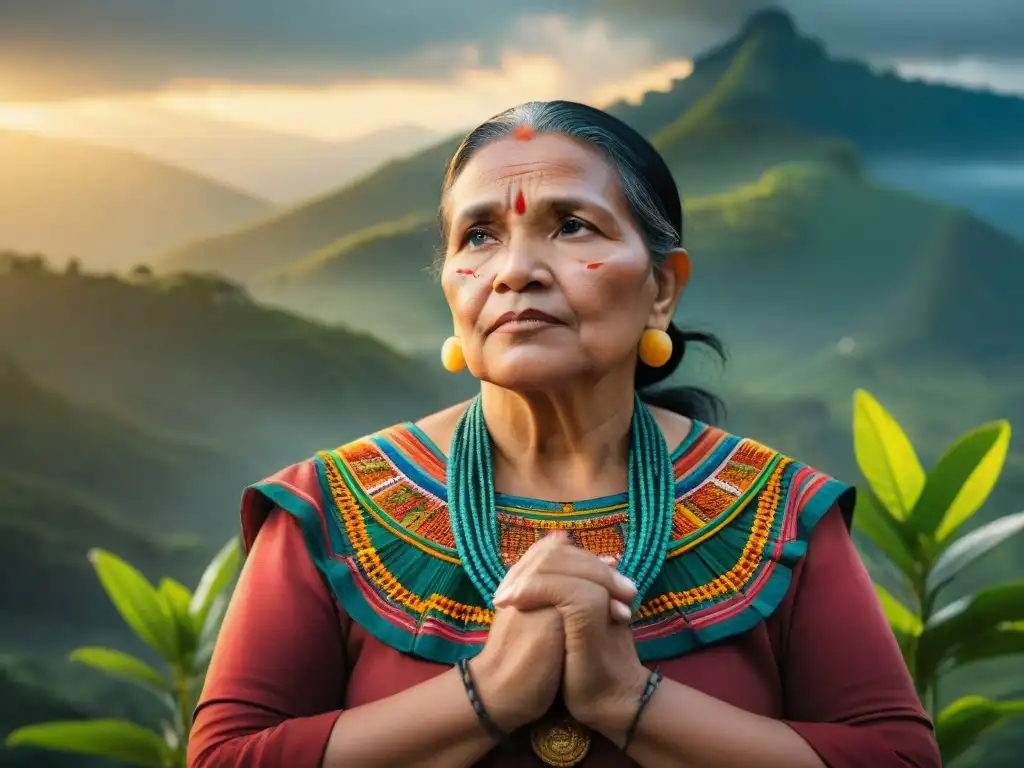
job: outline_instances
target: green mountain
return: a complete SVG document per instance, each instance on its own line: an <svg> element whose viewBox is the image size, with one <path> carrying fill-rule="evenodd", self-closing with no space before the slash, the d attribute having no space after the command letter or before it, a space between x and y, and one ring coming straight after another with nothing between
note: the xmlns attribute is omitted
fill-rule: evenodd
<svg viewBox="0 0 1024 768"><path fill-rule="evenodd" d="M117 617L85 556L93 546L109 549L139 565L151 578L190 575L200 566L199 546L193 539L182 540L160 535L163 528L175 522L172 510L145 508L141 518L129 516L132 510L116 507L100 490L90 493L62 479L41 474L23 474L0 468L0 492L4 501L0 514L0 574L11 587L0 600L4 621L0 634L0 648L36 651L60 648L68 641L67 631L74 629L76 639L101 636L120 629Z"/></svg>
<svg viewBox="0 0 1024 768"><path fill-rule="evenodd" d="M0 612L6 617L0 635L16 634L22 642L33 634L32 646L45 641L45 617L85 622L110 613L110 608L85 558L89 547L97 546L123 553L155 576L169 571L178 572L196 562L196 538L186 534L201 528L202 516L195 513L203 499L193 489L214 483L222 474L240 481L245 469L231 464L227 457L198 444L180 444L103 413L86 408L41 387L15 365L8 356L0 355L0 434L6 435L0 446L0 576L9 583L28 583L31 590L7 589L0 598Z"/></svg>
<svg viewBox="0 0 1024 768"><path fill-rule="evenodd" d="M654 140L669 161L685 196L719 193L756 178L772 167L787 162L832 159L850 163L850 154L949 157L1024 155L1024 99L903 80L889 73L876 72L861 62L833 59L820 42L801 35L788 15L775 10L756 13L735 37L696 60L692 74L665 93L648 93L639 105L615 104L608 109ZM186 243L162 255L156 262L161 270L212 270L242 280L266 278L287 269L297 260L368 227L416 216L427 217L435 211L445 163L459 142L457 136L409 158L390 163L353 184L241 228Z"/></svg>
<svg viewBox="0 0 1024 768"><path fill-rule="evenodd" d="M241 288L215 277L182 275L160 280L139 272L133 278L56 273L37 263L0 274L0 344L20 367L49 389L150 430L233 454L254 466L272 469L282 460L299 458L342 438L372 429L391 417L430 407L438 401L430 377L418 365L367 336L314 323L253 303ZM372 411L365 408L367 400L376 404Z"/></svg>
<svg viewBox="0 0 1024 768"><path fill-rule="evenodd" d="M933 246L934 260L927 269L922 269L914 280L913 291L902 304L897 333L889 342L888 351L892 357L902 359L914 354L930 339L941 340L941 353L949 359L973 359L985 369L993 364L1000 367L1019 362L1024 369L1024 352L1020 331L1024 326L1024 247L1021 242L992 227L979 227L972 217L962 213L947 219Z"/></svg>
<svg viewBox="0 0 1024 768"><path fill-rule="evenodd" d="M694 60L693 74L665 94L650 94L638 105L618 103L608 109L646 134L670 145L691 132L738 124L766 127L771 132L794 132L816 137L835 137L852 142L861 153L943 158L1024 156L1024 98L903 79L890 72L878 72L862 62L832 58L821 41L801 35L792 18L785 11L770 9L754 13L736 36Z"/></svg>
<svg viewBox="0 0 1024 768"><path fill-rule="evenodd" d="M80 258L92 268L124 268L135 263L146 254L163 250L190 238L215 233L269 213L273 209L269 203L199 175L131 152L14 131L0 131L0 165L8 182L0 186L0 248L45 253L55 259Z"/></svg>
<svg viewBox="0 0 1024 768"><path fill-rule="evenodd" d="M439 246L436 218L424 215L412 215L397 221L372 226L343 237L299 260L278 274L264 280L254 281L252 289L260 298L330 322L337 322L374 335L399 348L413 350L433 346L439 349L440 341L451 333L451 316L432 267L434 254Z"/></svg>
<svg viewBox="0 0 1024 768"><path fill-rule="evenodd" d="M460 142L459 137L447 140L413 156L393 161L340 190L284 210L247 226L209 238L195 240L180 246L163 255L156 263L162 273L183 270L214 271L235 279L246 279L273 274L293 261L347 234L352 234L367 226L401 219L412 214L426 215L436 209L446 164Z"/></svg>
<svg viewBox="0 0 1024 768"><path fill-rule="evenodd" d="M179 479L184 476L198 479L207 473L207 468L223 464L227 456L198 441L176 441L143 429L114 415L87 408L41 386L16 366L9 356L0 355L0 398L5 406L0 412L0 433L8 436L0 445L0 468L20 478L45 475L54 487L65 485L101 494L125 508L136 510L135 519L144 523L155 496L169 506L189 498ZM180 522L184 527L188 515L180 515Z"/></svg>

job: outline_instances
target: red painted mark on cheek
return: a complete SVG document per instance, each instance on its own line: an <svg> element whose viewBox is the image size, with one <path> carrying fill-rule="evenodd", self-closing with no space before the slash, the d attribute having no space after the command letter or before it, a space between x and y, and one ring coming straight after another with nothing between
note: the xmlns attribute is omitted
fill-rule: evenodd
<svg viewBox="0 0 1024 768"><path fill-rule="evenodd" d="M586 270L595 270L603 266L603 263L599 262L586 263Z"/></svg>
<svg viewBox="0 0 1024 768"><path fill-rule="evenodd" d="M517 214L521 215L525 214L526 210L526 203L525 198L522 191L518 191L514 204L514 208Z"/></svg>
<svg viewBox="0 0 1024 768"><path fill-rule="evenodd" d="M479 276L474 270L470 269L456 269L456 274L460 275L469 276L475 278Z"/></svg>

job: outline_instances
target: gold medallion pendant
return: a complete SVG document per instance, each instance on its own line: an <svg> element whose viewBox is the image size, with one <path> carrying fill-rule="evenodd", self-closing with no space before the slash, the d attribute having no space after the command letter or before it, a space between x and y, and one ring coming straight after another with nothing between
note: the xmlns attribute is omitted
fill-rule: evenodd
<svg viewBox="0 0 1024 768"><path fill-rule="evenodd" d="M546 764L562 768L569 768L578 764L586 757L591 745L591 733L588 729L567 715L545 718L531 727L530 738L532 750Z"/></svg>

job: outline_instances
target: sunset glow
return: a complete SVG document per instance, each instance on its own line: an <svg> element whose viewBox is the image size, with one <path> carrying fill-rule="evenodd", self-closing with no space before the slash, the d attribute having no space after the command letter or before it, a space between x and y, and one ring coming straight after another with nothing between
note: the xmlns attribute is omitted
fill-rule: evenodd
<svg viewBox="0 0 1024 768"><path fill-rule="evenodd" d="M0 129L25 130L30 131L47 132L47 128L52 128L52 122L44 106L28 105L8 105L0 104Z"/></svg>
<svg viewBox="0 0 1024 768"><path fill-rule="evenodd" d="M529 52L511 45L501 50L494 66L483 66L484 52L478 45L466 45L454 51L461 66L449 77L426 79L340 79L325 85L273 85L216 79L175 81L155 92L54 102L0 106L0 126L115 144L118 136L146 135L155 140L163 129L158 115L176 115L195 121L213 121L326 141L343 141L395 126L417 126L441 133L457 132L513 104L531 100L566 98L603 106L621 99L635 102L647 91L669 89L673 81L688 76L693 66L689 60L659 58L650 40L638 35L624 35L602 19L580 24L556 15L539 15L520 21L511 32L514 38L528 41Z"/></svg>
<svg viewBox="0 0 1024 768"><path fill-rule="evenodd" d="M396 125L416 125L442 132L458 131L510 105L533 99L573 98L601 106L622 99L635 103L646 91L669 90L673 81L689 76L693 64L687 60L670 60L580 93L558 61L549 57L509 54L499 70L468 68L451 81L366 80L315 88L245 85L227 82L180 82L161 92L130 97L0 105L0 127L87 139L114 139L118 132L159 131L159 126L148 116L155 108L197 117L330 141L350 139Z"/></svg>
<svg viewBox="0 0 1024 768"><path fill-rule="evenodd" d="M601 106L620 99L634 101L647 91L669 89L672 81L686 76L693 70L689 60L673 60L636 72L630 77L597 86L582 93L572 85L573 78L559 62L551 57L521 54L507 54L500 69L468 68L451 81L425 82L394 80L368 80L315 89L248 86L226 83L183 83L153 97L154 103L165 108L286 133L296 133L324 140L343 140L396 125L413 124L444 132L460 130L513 104L534 99L573 98Z"/></svg>

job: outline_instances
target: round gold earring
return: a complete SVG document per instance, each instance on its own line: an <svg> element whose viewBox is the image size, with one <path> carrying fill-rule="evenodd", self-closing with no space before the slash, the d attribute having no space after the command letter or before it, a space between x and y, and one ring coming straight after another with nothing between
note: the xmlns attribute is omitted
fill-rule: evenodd
<svg viewBox="0 0 1024 768"><path fill-rule="evenodd" d="M663 366L670 360L673 350L673 343L669 334L662 330L650 328L645 330L641 337L638 350L639 360L649 367L658 368Z"/></svg>
<svg viewBox="0 0 1024 768"><path fill-rule="evenodd" d="M446 339L441 350L441 361L444 369L452 373L456 373L466 369L466 362L463 351L461 340L457 336L453 336Z"/></svg>

